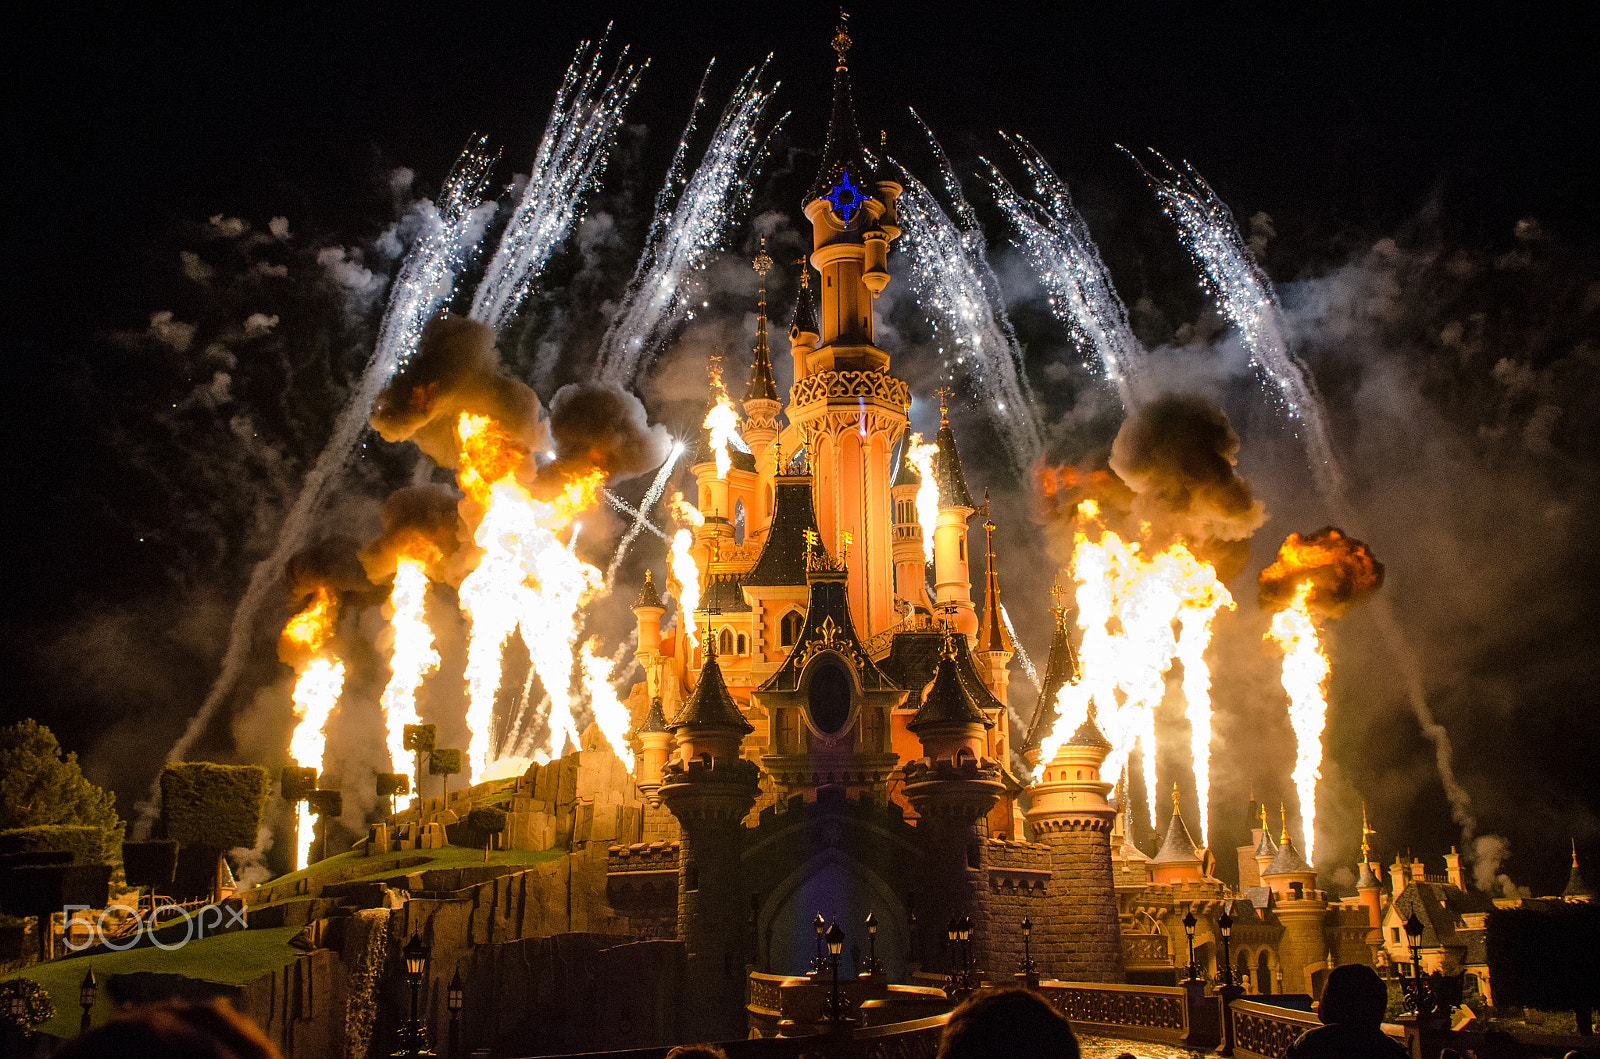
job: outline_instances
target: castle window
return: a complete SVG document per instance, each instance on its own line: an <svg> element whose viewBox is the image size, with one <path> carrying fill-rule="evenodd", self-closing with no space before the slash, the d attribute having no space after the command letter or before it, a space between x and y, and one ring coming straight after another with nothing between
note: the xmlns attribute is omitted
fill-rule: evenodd
<svg viewBox="0 0 1600 1059"><path fill-rule="evenodd" d="M780 646L791 647L795 644L799 637L803 621L800 612L792 610L783 616L780 622Z"/></svg>
<svg viewBox="0 0 1600 1059"><path fill-rule="evenodd" d="M747 523L746 506L741 498L735 502L734 513L734 541L736 545L742 545L745 541L747 530Z"/></svg>
<svg viewBox="0 0 1600 1059"><path fill-rule="evenodd" d="M723 628L719 633L718 648L719 652L725 655L732 655L734 652L734 639L731 630L727 628Z"/></svg>
<svg viewBox="0 0 1600 1059"><path fill-rule="evenodd" d="M841 731L849 719L851 709L852 685L850 678L839 665L828 663L817 665L810 679L808 694L808 709L813 723L821 732L834 733Z"/></svg>
<svg viewBox="0 0 1600 1059"><path fill-rule="evenodd" d="M687 891L697 891L699 888L699 879L698 866L692 861L685 867L685 875L684 886Z"/></svg>
<svg viewBox="0 0 1600 1059"><path fill-rule="evenodd" d="M739 633L736 638L736 651L738 655L745 655L747 652L747 639L745 633Z"/></svg>
<svg viewBox="0 0 1600 1059"><path fill-rule="evenodd" d="M1079 769L1081 770L1077 770L1077 779L1082 780L1083 778L1083 770Z"/></svg>
<svg viewBox="0 0 1600 1059"><path fill-rule="evenodd" d="M959 560L963 562L967 561L966 546L966 540L964 535L958 538L958 552Z"/></svg>

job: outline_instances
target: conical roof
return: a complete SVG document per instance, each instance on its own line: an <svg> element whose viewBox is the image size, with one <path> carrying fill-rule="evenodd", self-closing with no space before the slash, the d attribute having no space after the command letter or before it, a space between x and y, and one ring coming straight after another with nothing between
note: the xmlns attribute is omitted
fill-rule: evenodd
<svg viewBox="0 0 1600 1059"><path fill-rule="evenodd" d="M814 534L818 532L812 493L812 478L804 475L785 475L780 473L774 480L774 507L769 530L756 563L743 578L744 586L793 586L807 584L806 570L807 532Z"/></svg>
<svg viewBox="0 0 1600 1059"><path fill-rule="evenodd" d="M758 312L757 334L753 349L753 358L749 384L744 398L745 402L760 400L777 401L778 397L776 385L773 377L768 342L766 291L763 283L760 292Z"/></svg>
<svg viewBox="0 0 1600 1059"><path fill-rule="evenodd" d="M957 647L952 638L947 638L932 683L920 707L907 725L908 729L915 732L924 727L949 724L979 724L986 728L994 725L971 700L964 690L958 671L956 653Z"/></svg>
<svg viewBox="0 0 1600 1059"><path fill-rule="evenodd" d="M1586 883L1581 874L1574 844L1572 860L1568 883L1562 894L1564 898L1571 900L1578 899L1593 898L1594 892Z"/></svg>
<svg viewBox="0 0 1600 1059"><path fill-rule="evenodd" d="M1075 731L1066 744L1070 745L1099 747L1109 751L1113 748L1112 744L1098 727L1094 707L1091 705L1088 715Z"/></svg>
<svg viewBox="0 0 1600 1059"><path fill-rule="evenodd" d="M820 330L817 323L816 312L808 282L808 265L802 264L801 282L797 294L795 310L790 332L792 339L797 338L800 333L807 333L820 336Z"/></svg>
<svg viewBox="0 0 1600 1059"><path fill-rule="evenodd" d="M686 727L719 727L732 728L748 733L755 728L745 719L728 691L717 661L714 643L709 637L706 642L705 659L698 681L690 698L670 724L671 729Z"/></svg>
<svg viewBox="0 0 1600 1059"><path fill-rule="evenodd" d="M1174 808L1163 844L1153 862L1159 864L1182 863L1198 863L1200 859L1199 850L1188 832L1175 799Z"/></svg>
<svg viewBox="0 0 1600 1059"><path fill-rule="evenodd" d="M900 449L894 477L892 483L892 487L917 486L921 484L921 476L909 458L909 450L912 443L908 433L902 443Z"/></svg>
<svg viewBox="0 0 1600 1059"><path fill-rule="evenodd" d="M965 485L954 437L941 407L941 425L936 437L938 454L934 469L938 484L939 503L941 507L962 507L970 509L975 507Z"/></svg>
<svg viewBox="0 0 1600 1059"><path fill-rule="evenodd" d="M652 572L647 568L645 578L633 607L637 609L647 607L663 608L663 604L654 585Z"/></svg>
<svg viewBox="0 0 1600 1059"><path fill-rule="evenodd" d="M1262 872L1262 876L1309 873L1313 871L1296 848L1291 837L1285 836L1268 868Z"/></svg>
<svg viewBox="0 0 1600 1059"><path fill-rule="evenodd" d="M977 640L976 649L981 652L1014 652L1015 648L1004 622L1000 607L1000 592L996 558L993 546L994 522L986 519L984 526L986 534L986 589Z"/></svg>
<svg viewBox="0 0 1600 1059"><path fill-rule="evenodd" d="M664 715L661 698L657 696L652 699L650 708L646 716L634 733L663 733L669 730Z"/></svg>
<svg viewBox="0 0 1600 1059"><path fill-rule="evenodd" d="M1061 688L1077 679L1078 662L1071 641L1065 609L1057 605L1053 610L1055 625L1044 677L1032 720L1023 743L1023 750L1038 748L1057 721L1056 703Z"/></svg>
<svg viewBox="0 0 1600 1059"><path fill-rule="evenodd" d="M1356 884L1357 890L1381 888L1381 884L1374 874L1369 863L1363 861L1359 866L1359 872Z"/></svg>
<svg viewBox="0 0 1600 1059"><path fill-rule="evenodd" d="M853 186L866 190L876 177L875 168L861 143L854 113L846 56L851 41L845 25L841 23L833 40L837 57L830 122L821 165L811 188L802 203L808 203L823 196L847 176ZM848 223L853 219L853 210L841 210L841 218Z"/></svg>

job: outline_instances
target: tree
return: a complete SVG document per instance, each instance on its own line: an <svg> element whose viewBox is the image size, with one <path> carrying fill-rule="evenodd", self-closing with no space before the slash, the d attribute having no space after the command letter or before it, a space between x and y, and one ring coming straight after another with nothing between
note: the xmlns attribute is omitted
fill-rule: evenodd
<svg viewBox="0 0 1600 1059"><path fill-rule="evenodd" d="M429 774L444 776L442 792L445 801L447 801L448 785L448 776L459 773L462 767L462 751L457 748L442 748L431 751L429 762Z"/></svg>
<svg viewBox="0 0 1600 1059"><path fill-rule="evenodd" d="M1573 1010L1580 1034L1592 1033L1592 1012L1600 1003L1600 963L1594 956L1600 949L1600 906L1538 901L1517 909L1497 909L1489 914L1485 940L1493 995L1496 1005L1525 1006L1548 1010Z"/></svg>
<svg viewBox="0 0 1600 1059"><path fill-rule="evenodd" d="M430 755L436 746L437 726L430 724L420 724L403 726L403 748L413 753L416 759L414 788L417 796L419 811L422 797L422 768L424 755Z"/></svg>
<svg viewBox="0 0 1600 1059"><path fill-rule="evenodd" d="M394 814L395 808L392 800L399 795L410 794L410 778L405 774L378 772L376 776L376 794L379 799L386 799L390 801L390 816Z"/></svg>
<svg viewBox="0 0 1600 1059"><path fill-rule="evenodd" d="M0 729L0 830L56 825L96 827L103 836L100 860L114 862L120 850L124 824L116 812L113 795L85 779L74 753L63 752L53 732L30 718Z"/></svg>
<svg viewBox="0 0 1600 1059"><path fill-rule="evenodd" d="M184 845L203 845L224 849L255 846L270 786L268 770L257 766L230 766L204 762L186 762L166 765L161 776L162 800L162 819L167 837Z"/></svg>
<svg viewBox="0 0 1600 1059"><path fill-rule="evenodd" d="M493 842L494 836L504 831L507 823L507 815L504 810L494 807L477 807L469 812L466 822L470 830L483 833L484 860L487 864L489 850Z"/></svg>

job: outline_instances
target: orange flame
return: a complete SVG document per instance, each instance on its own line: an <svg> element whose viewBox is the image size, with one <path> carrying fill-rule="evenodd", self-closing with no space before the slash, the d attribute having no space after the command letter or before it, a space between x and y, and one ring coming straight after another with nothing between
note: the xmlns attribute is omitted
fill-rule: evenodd
<svg viewBox="0 0 1600 1059"><path fill-rule="evenodd" d="M703 426L710 431L710 441L714 456L718 479L726 479L732 463L731 450L738 435L739 417L723 385L720 363L713 360L711 379L711 386L715 401L705 417Z"/></svg>
<svg viewBox="0 0 1600 1059"><path fill-rule="evenodd" d="M309 604L286 624L280 639L280 657L294 665L297 675L293 693L294 712L297 719L289 747L290 757L301 766L322 770L326 741L325 728L342 692L345 675L345 663L325 652L333 638L337 613L337 599L326 586L318 586ZM302 804L297 817L299 823L295 868L304 867L308 860L313 834L313 822L309 811Z"/></svg>
<svg viewBox="0 0 1600 1059"><path fill-rule="evenodd" d="M1296 741L1296 763L1293 772L1303 827L1303 847L1307 863L1314 864L1316 790L1323 753L1322 738L1327 718L1326 683L1331 668L1321 645L1310 602L1315 589L1313 581L1305 580L1300 583L1289 605L1275 614L1265 638L1275 642L1284 652L1282 683L1290 699L1289 716Z"/></svg>

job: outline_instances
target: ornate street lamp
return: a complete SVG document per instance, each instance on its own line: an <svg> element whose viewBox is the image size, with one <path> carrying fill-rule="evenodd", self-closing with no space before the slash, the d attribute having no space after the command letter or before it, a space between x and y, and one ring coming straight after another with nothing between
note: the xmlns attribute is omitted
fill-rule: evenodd
<svg viewBox="0 0 1600 1059"><path fill-rule="evenodd" d="M91 1010L96 1000L97 988L97 982L91 966L81 981L80 986L80 1006L82 1010L80 1025L80 1034L88 1032L91 1022Z"/></svg>
<svg viewBox="0 0 1600 1059"><path fill-rule="evenodd" d="M1407 990L1412 1011L1420 1016L1431 1013L1427 995L1421 976L1420 957L1420 943L1425 928L1414 909L1403 925L1412 959L1412 973Z"/></svg>
<svg viewBox="0 0 1600 1059"><path fill-rule="evenodd" d="M419 934L414 934L402 950L406 977L411 993L411 1017L404 1033L403 1049L393 1055L407 1059L435 1054L427 1048L425 1031L420 1018L420 993L430 950Z"/></svg>
<svg viewBox="0 0 1600 1059"><path fill-rule="evenodd" d="M1217 923L1221 937L1223 985L1219 991L1222 999L1222 1016L1224 1040L1217 1054L1224 1056L1232 1056L1235 1042L1233 1025L1231 1017L1231 1003L1244 992L1242 986L1235 981L1231 959L1231 931L1234 922L1225 904Z"/></svg>
<svg viewBox="0 0 1600 1059"><path fill-rule="evenodd" d="M824 937L827 927L826 922L819 910L813 922L816 944L816 953L811 974L815 977L825 973L826 965L823 952Z"/></svg>
<svg viewBox="0 0 1600 1059"><path fill-rule="evenodd" d="M1031 957L1031 935L1032 925L1031 918L1024 918L1020 924L1024 943L1024 957L1020 971L1016 977L1021 978L1027 989L1037 989L1039 985L1039 977L1035 963Z"/></svg>
<svg viewBox="0 0 1600 1059"><path fill-rule="evenodd" d="M865 976L870 977L880 972L881 969L876 958L876 937L878 929L874 914L870 910L864 920L869 939L869 957Z"/></svg>
<svg viewBox="0 0 1600 1059"><path fill-rule="evenodd" d="M952 916L947 926L947 947L950 958L950 982L947 991L948 995L953 998L959 993L961 988L960 959L958 944L959 936L959 917Z"/></svg>
<svg viewBox="0 0 1600 1059"><path fill-rule="evenodd" d="M973 987L971 943L972 922L970 916L963 916L958 925L958 939L961 945L962 961L962 988L964 992L970 993Z"/></svg>
<svg viewBox="0 0 1600 1059"><path fill-rule="evenodd" d="M1188 979L1193 980L1199 977L1198 969L1194 957L1194 942L1197 920L1192 909L1186 913L1182 921L1188 944Z"/></svg>
<svg viewBox="0 0 1600 1059"><path fill-rule="evenodd" d="M839 991L838 976L839 961L845 935L835 922L827 928L825 937L831 971L831 988L828 1007L828 1019L836 1028L843 1020L843 1002Z"/></svg>
<svg viewBox="0 0 1600 1059"><path fill-rule="evenodd" d="M460 1052L459 1025L464 1003L464 985L458 968L454 974L447 990L447 1007L450 1013L451 1027L449 1049L450 1059L456 1059Z"/></svg>

